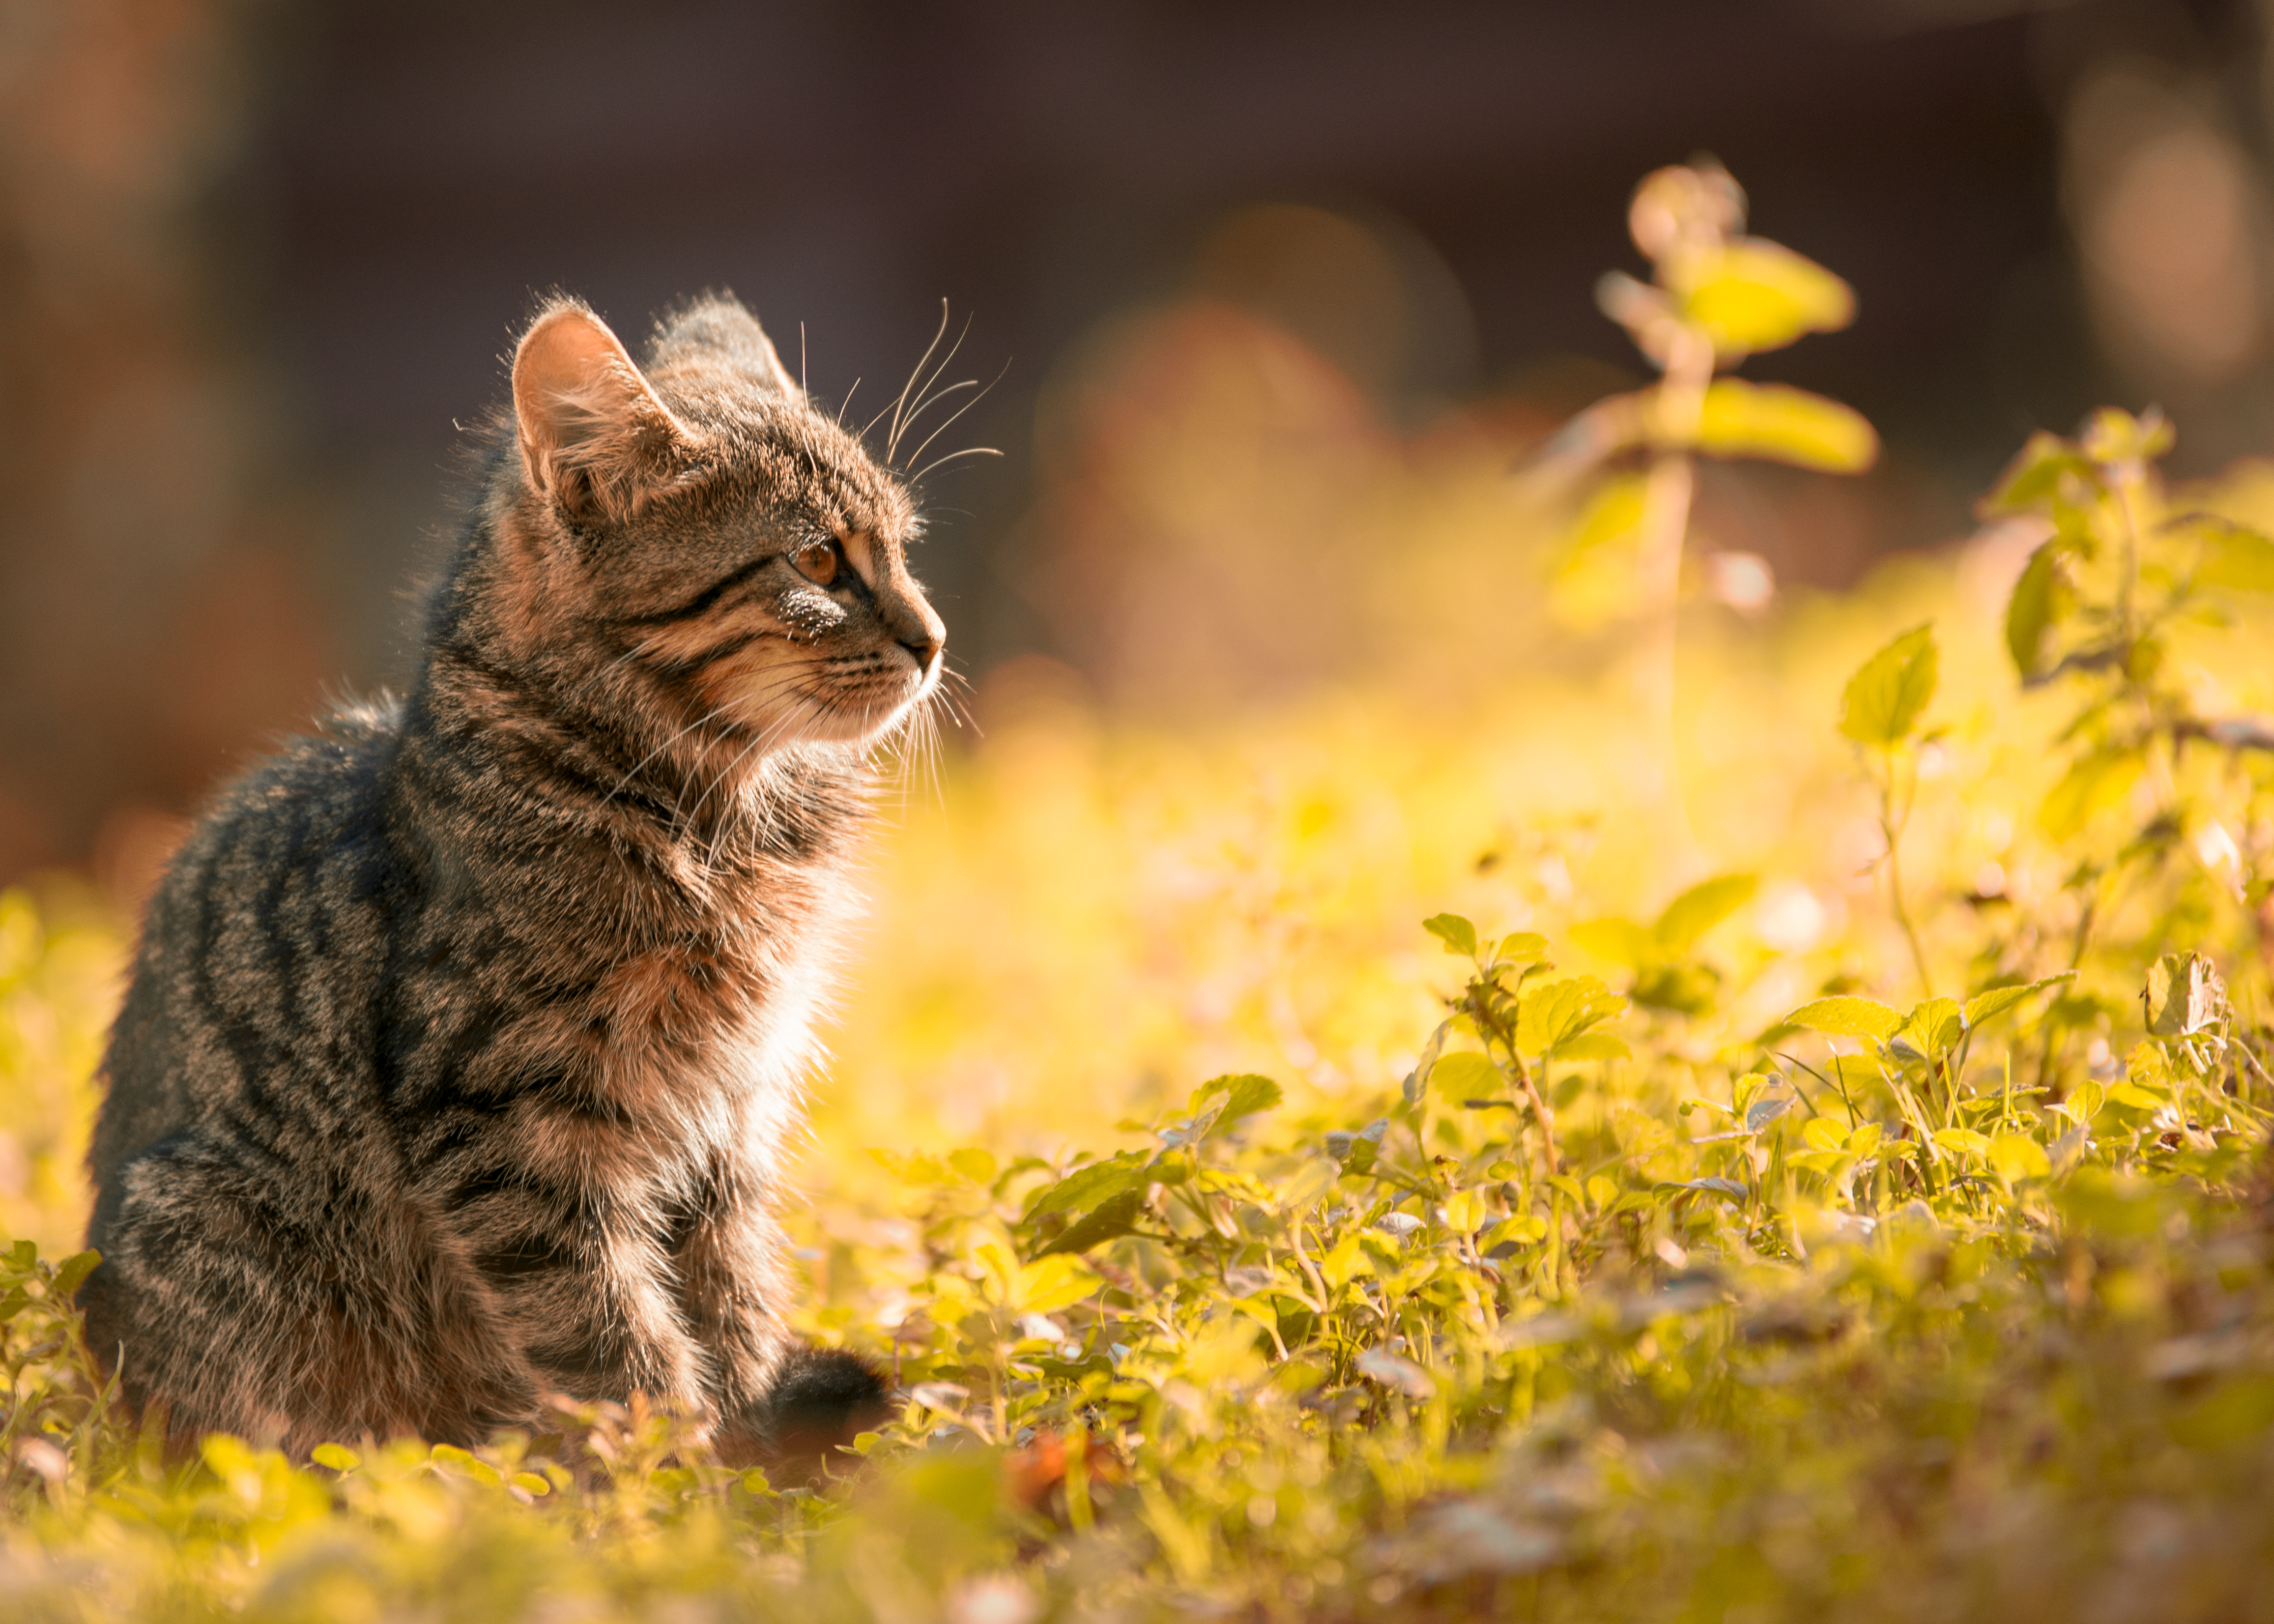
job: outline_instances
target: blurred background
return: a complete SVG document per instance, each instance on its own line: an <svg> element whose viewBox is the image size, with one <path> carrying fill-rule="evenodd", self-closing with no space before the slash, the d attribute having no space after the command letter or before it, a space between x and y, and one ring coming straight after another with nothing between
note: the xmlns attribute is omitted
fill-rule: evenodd
<svg viewBox="0 0 2274 1624"><path fill-rule="evenodd" d="M944 381L998 380L928 455L986 446L924 479L934 529L919 554L979 695L1041 692L1159 722L1280 703L1366 673L1443 684L1483 664L1593 658L1584 635L1545 636L1506 475L1576 408L1644 374L1591 295L1602 269L1642 267L1624 232L1625 199L1647 169L1710 151L1749 188L1754 228L1835 268L1856 289L1858 321L1749 366L1854 403L1885 437L1880 464L1854 481L1742 463L1708 469L1692 548L1758 559L1723 583L1728 603L1852 583L1885 555L1963 538L1974 497L2032 427L2069 428L2096 402L2164 403L2184 425L2175 468L2202 473L2272 445L2267 16L2249 0L1789 0L1785 4L855 4L11 0L0 29L0 878L69 863L131 893L208 786L337 691L405 679L416 581L451 524L463 432L501 398L510 335L544 290L579 292L629 336L675 297L725 284L754 306L818 397L862 419L900 391L947 307L962 346Z"/></svg>

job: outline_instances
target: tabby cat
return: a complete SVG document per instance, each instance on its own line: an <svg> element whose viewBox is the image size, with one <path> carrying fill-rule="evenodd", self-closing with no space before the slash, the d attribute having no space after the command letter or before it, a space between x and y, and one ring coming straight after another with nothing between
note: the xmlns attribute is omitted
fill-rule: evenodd
<svg viewBox="0 0 2274 1624"><path fill-rule="evenodd" d="M349 706L225 791L177 853L152 903L105 1064L109 1090L93 1141L94 1269L81 1291L89 1341L139 1405L162 1400L176 1437L225 1429L305 1453L320 1440L408 1433L463 1444L544 1418L546 1395L621 1402L635 1392L694 1420L728 1454L755 1455L867 1423L884 1395L865 1365L799 1345L786 1333L783 1243L772 1210L837 945L855 900L850 877L873 748L929 700L940 675L944 629L903 559L918 524L907 491L804 395L755 320L731 297L706 297L659 326L643 369L587 307L555 300L527 328L478 495L427 615L421 672L406 701Z"/></svg>

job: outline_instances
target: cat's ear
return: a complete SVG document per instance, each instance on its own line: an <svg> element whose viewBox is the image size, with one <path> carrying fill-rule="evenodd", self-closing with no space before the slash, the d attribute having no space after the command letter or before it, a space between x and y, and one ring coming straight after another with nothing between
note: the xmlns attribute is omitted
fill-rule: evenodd
<svg viewBox="0 0 2274 1624"><path fill-rule="evenodd" d="M685 430L653 391L608 326L580 304L563 303L546 310L519 342L513 366L513 395L521 455L531 486L553 499L572 519L621 523L636 514L648 495L671 480Z"/></svg>
<svg viewBox="0 0 2274 1624"><path fill-rule="evenodd" d="M802 398L803 389L787 371L772 342L757 320L730 292L708 293L681 308L659 325L651 357L658 370L678 366L730 365L767 391L794 401Z"/></svg>

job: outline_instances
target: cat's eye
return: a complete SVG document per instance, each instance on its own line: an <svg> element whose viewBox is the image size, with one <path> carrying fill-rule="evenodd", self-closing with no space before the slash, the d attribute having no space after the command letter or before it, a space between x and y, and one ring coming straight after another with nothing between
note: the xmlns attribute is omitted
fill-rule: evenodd
<svg viewBox="0 0 2274 1624"><path fill-rule="evenodd" d="M809 543L790 553L790 562L802 575L817 585L827 587L834 583L840 566L840 552L835 541L825 540Z"/></svg>

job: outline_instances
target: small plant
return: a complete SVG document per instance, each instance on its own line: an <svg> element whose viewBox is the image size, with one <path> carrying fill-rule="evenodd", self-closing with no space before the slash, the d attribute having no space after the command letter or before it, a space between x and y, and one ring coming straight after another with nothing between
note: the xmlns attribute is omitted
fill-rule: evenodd
<svg viewBox="0 0 2274 1624"><path fill-rule="evenodd" d="M1628 213L1631 237L1654 269L1650 283L1614 270L1598 282L1597 301L1661 374L1657 384L1602 401L1575 417L1548 448L1533 476L1556 490L1576 485L1580 507L1556 575L1566 602L1609 599L1635 608L1644 633L1638 670L1645 710L1657 735L1670 806L1688 843L1673 767L1675 632L1683 550L1695 492L1697 456L1768 459L1823 472L1860 473L1876 462L1879 442L1869 422L1849 407L1793 386L1751 383L1725 374L1751 355L1787 347L1810 333L1844 328L1854 317L1854 295L1837 275L1777 243L1744 235L1746 196L1727 170L1709 161L1658 169L1638 186Z"/></svg>

